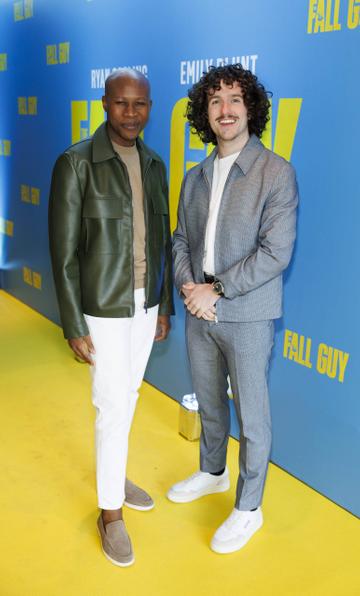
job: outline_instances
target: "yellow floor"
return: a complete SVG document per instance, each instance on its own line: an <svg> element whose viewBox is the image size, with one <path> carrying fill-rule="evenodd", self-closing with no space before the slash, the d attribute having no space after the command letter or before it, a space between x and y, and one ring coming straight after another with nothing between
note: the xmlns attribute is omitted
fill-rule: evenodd
<svg viewBox="0 0 360 596"><path fill-rule="evenodd" d="M264 503L265 526L240 553L223 556L212 553L208 545L213 532L232 509L236 475L237 443L231 439L228 459L232 480L232 492L210 496L192 504L178 505L170 503L164 496L169 485L196 469L198 445L187 442L177 434L178 404L144 383L131 439L129 476L149 490L156 500L156 509L146 513L127 510L125 519L135 548L136 564L128 569L118 568L107 562L100 550L95 524L97 516L93 456L93 411L90 403L88 369L71 358L59 328L3 292L0 292L0 356L1 436L2 466L0 478L0 517L1 539L0 572L0 596L171 596L175 595L242 596L354 596L360 594L360 525L357 519L274 466L270 467Z"/></svg>

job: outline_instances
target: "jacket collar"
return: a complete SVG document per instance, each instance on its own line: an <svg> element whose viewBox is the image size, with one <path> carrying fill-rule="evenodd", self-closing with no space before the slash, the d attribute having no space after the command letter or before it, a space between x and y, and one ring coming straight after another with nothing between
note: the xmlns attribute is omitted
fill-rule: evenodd
<svg viewBox="0 0 360 596"><path fill-rule="evenodd" d="M106 122L103 122L95 132L92 138L92 159L94 163L102 162L116 157L116 154L114 150L110 139L107 130ZM136 142L142 163L145 163L150 160L161 161L160 157L153 151L139 138L136 141Z"/></svg>
<svg viewBox="0 0 360 596"><path fill-rule="evenodd" d="M238 164L244 175L246 175L264 148L263 144L255 134L251 134L249 139L237 158L234 163ZM209 181L212 177L213 164L218 152L218 148L216 147L212 153L203 161L202 168Z"/></svg>

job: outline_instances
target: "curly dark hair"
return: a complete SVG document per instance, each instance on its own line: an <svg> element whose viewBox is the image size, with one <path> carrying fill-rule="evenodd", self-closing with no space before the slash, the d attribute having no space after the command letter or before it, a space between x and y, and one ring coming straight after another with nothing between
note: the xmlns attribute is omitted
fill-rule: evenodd
<svg viewBox="0 0 360 596"><path fill-rule="evenodd" d="M222 80L227 85L231 85L235 82L239 83L242 91L244 103L248 112L248 125L250 134L254 133L260 138L269 119L269 112L270 106L269 95L271 98L272 93L265 90L264 86L259 82L257 78L251 71L244 69L240 63L236 64L216 67L212 66L188 92L189 100L186 112L187 117L191 127L199 136L204 143L210 143L217 144L217 140L215 135L210 126L208 118L208 100L210 90L220 90Z"/></svg>

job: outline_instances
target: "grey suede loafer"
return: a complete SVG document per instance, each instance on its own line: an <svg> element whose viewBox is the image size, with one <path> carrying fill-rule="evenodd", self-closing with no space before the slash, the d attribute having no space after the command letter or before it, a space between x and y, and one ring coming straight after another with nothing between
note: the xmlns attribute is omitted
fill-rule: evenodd
<svg viewBox="0 0 360 596"><path fill-rule="evenodd" d="M154 506L154 502L148 493L134 484L130 480L126 479L125 484L125 499L124 504L130 508L138 510L143 511L151 510Z"/></svg>
<svg viewBox="0 0 360 596"><path fill-rule="evenodd" d="M130 539L129 537L123 520L119 520L108 523L105 527L100 513L97 523L99 533L101 541L102 549L107 559L117 566L126 567L132 565L135 560Z"/></svg>

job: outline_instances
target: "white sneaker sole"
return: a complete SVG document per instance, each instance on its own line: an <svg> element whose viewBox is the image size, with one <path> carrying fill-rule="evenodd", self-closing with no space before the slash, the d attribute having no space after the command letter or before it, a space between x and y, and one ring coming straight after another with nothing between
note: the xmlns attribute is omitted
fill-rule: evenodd
<svg viewBox="0 0 360 596"><path fill-rule="evenodd" d="M100 538L100 542L102 551L106 558L113 564L120 567L128 567L132 565L135 561L135 557L133 555L133 557L129 562L123 563L120 562L115 560L108 555L104 549L102 545L101 535L99 530L98 528L98 533Z"/></svg>
<svg viewBox="0 0 360 596"><path fill-rule="evenodd" d="M131 509L137 510L140 511L149 511L153 509L155 505L155 503L150 504L152 505L147 506L143 506L137 505L130 503L125 500L124 503L124 505Z"/></svg>
<svg viewBox="0 0 360 596"><path fill-rule="evenodd" d="M207 495L225 492L230 489L230 481L229 479L221 485L199 491L191 493L178 493L170 489L167 494L167 498L171 501L177 503L186 503L194 501L202 497Z"/></svg>
<svg viewBox="0 0 360 596"><path fill-rule="evenodd" d="M237 541L234 539L230 540L227 542L221 542L214 539L211 542L210 546L212 551L218 554L229 554L237 551L244 547L255 533L262 527L263 521L259 522L261 523L256 524L252 530L247 537Z"/></svg>

